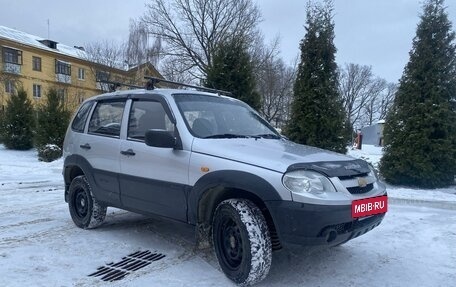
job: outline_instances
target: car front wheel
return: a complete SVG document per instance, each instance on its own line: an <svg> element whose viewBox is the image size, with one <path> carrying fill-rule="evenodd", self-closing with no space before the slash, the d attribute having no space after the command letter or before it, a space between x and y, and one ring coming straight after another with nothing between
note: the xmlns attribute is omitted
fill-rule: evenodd
<svg viewBox="0 0 456 287"><path fill-rule="evenodd" d="M212 225L214 249L220 265L226 276L237 284L245 286L257 283L266 277L270 269L272 258L272 252L271 241L268 227L265 219L261 211L253 202L243 199L229 199L220 203L215 211Z"/></svg>

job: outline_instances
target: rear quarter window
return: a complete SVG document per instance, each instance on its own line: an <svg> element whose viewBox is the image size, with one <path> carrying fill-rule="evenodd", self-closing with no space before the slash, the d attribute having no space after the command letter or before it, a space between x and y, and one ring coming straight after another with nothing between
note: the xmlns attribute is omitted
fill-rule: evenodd
<svg viewBox="0 0 456 287"><path fill-rule="evenodd" d="M84 129L87 118L93 104L93 102L86 102L86 103L82 105L78 112L73 120L71 127L73 131L78 132L84 132Z"/></svg>

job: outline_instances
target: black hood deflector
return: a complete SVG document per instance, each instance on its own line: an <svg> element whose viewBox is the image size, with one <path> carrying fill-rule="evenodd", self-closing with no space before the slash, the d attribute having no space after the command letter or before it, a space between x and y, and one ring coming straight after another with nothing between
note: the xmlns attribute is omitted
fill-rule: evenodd
<svg viewBox="0 0 456 287"><path fill-rule="evenodd" d="M325 175L329 177L354 176L362 174L369 173L370 169L368 164L365 160L355 159L357 160L343 161L328 161L322 162L304 163L300 163L294 164L288 167L287 172L298 170L311 170L316 171Z"/></svg>

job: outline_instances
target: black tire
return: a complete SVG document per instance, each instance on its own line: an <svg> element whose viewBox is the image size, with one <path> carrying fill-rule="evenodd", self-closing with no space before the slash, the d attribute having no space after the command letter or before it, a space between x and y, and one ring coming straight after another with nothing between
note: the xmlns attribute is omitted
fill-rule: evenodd
<svg viewBox="0 0 456 287"><path fill-rule="evenodd" d="M91 187L86 177L82 175L74 178L70 184L69 193L69 198L68 202L70 214L75 225L84 229L91 229L97 227L103 223L106 215L107 207L99 204L93 195Z"/></svg>
<svg viewBox="0 0 456 287"><path fill-rule="evenodd" d="M229 199L220 203L216 209L214 214L212 226L212 234L215 252L222 270L229 279L242 286L252 285L264 279L269 272L272 260L272 248L269 230L265 219L261 211L255 204L248 200L242 199Z"/></svg>

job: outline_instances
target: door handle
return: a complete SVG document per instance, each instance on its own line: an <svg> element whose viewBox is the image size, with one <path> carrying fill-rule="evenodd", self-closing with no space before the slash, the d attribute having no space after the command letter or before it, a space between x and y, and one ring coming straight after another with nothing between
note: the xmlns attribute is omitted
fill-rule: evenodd
<svg viewBox="0 0 456 287"><path fill-rule="evenodd" d="M135 152L131 149L129 149L127 150L119 152L123 155L130 156L134 156L135 154Z"/></svg>
<svg viewBox="0 0 456 287"><path fill-rule="evenodd" d="M80 145L80 148L88 150L91 149L91 146L87 143L83 145Z"/></svg>

